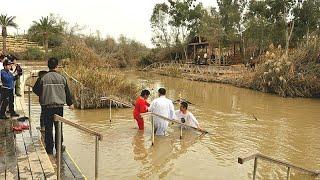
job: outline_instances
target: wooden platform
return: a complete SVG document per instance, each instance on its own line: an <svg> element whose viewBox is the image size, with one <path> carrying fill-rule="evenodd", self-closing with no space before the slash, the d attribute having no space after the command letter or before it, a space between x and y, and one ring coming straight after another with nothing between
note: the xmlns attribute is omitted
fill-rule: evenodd
<svg viewBox="0 0 320 180"><path fill-rule="evenodd" d="M30 130L26 130L19 134L15 134L12 130L12 125L18 124L17 119L10 119L6 120L0 120L0 180L25 179L56 179L55 166L55 157L46 153L43 143L41 133L36 128L38 120L25 121L31 126ZM86 179L72 159L66 150L62 155L62 170L61 179ZM27 112L27 105L25 104L24 97L15 97L15 109L20 115L20 117L26 116Z"/></svg>

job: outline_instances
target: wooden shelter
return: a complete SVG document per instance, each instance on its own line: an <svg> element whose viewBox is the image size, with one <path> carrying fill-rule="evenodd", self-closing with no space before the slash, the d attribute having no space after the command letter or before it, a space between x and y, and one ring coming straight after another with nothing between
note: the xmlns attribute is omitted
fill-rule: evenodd
<svg viewBox="0 0 320 180"><path fill-rule="evenodd" d="M189 42L188 47L188 55L192 55L190 56L194 58L192 59L196 59L197 55L199 55L203 57L203 54L206 53L208 54L208 50L210 49L209 44L203 37L196 36Z"/></svg>

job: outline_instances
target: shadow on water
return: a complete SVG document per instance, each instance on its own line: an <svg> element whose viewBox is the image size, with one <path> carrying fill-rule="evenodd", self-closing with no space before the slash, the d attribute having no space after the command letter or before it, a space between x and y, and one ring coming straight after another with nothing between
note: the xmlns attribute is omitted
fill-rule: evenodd
<svg viewBox="0 0 320 180"><path fill-rule="evenodd" d="M311 169L320 169L320 141L319 130L320 124L318 111L320 103L319 99L281 98L276 96L220 84L196 82L168 77L134 72L130 72L128 76L129 80L136 82L140 87L148 87L152 92L153 97L157 96L155 91L160 87L165 87L168 92L168 98L177 99L180 94L195 105L190 105L190 110L197 118L202 126L215 135L211 136L207 135L202 137L191 131L186 132L182 140L179 139L179 130L175 127L170 127L168 137L156 137L155 145L151 147L151 128L150 123L146 122L145 131L141 132L133 128L132 109L114 109L112 116L112 122L109 122L108 109L92 110L77 110L71 111L66 108L65 117L85 126L97 130L105 136L100 145L100 152L99 173L100 177L107 177L111 179L156 179L160 178L171 179L248 179L252 177L253 162L242 165L237 164L237 158L258 152ZM76 161L90 180L94 175L94 138L70 127L64 126L65 144ZM285 177L286 170L279 166L274 166L264 162L260 162L258 168L258 177L263 177L267 179L281 179ZM293 179L303 179L308 178L292 170ZM34 112L40 112L36 97L32 100L34 104L32 108ZM34 119L38 119L40 113L34 113Z"/></svg>

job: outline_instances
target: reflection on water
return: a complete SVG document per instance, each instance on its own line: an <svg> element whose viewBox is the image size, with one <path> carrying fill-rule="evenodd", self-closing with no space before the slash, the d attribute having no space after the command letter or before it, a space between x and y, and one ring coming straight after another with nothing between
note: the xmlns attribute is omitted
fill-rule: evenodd
<svg viewBox="0 0 320 180"><path fill-rule="evenodd" d="M78 123L99 131L104 135L104 139L100 146L99 176L111 179L156 179L160 178L169 179L250 179L252 175L253 162L242 165L237 164L237 158L258 152L311 169L320 169L320 141L319 130L320 124L318 111L320 104L319 99L286 99L271 95L225 85L190 81L155 75L136 73L130 73L129 79L138 83L140 87L149 87L155 98L158 87L166 87L169 99L177 99L180 94L194 104L189 107L199 121L201 126L214 134L202 136L192 131L185 132L182 140L179 139L179 130L175 127L170 127L168 137L156 137L154 147L151 146L151 127L147 121L145 133L133 128L132 109L117 109L113 110L112 122L109 122L107 109L93 110L77 110L71 111L66 109L64 116ZM65 137L65 144L80 167L90 180L94 177L94 138L65 125L64 133ZM264 162L259 162L258 176L267 179L283 179L286 171L282 166L274 166ZM292 170L293 179L305 179L308 177ZM37 98L33 98L33 112L39 112ZM39 113L34 113L34 119L38 119Z"/></svg>

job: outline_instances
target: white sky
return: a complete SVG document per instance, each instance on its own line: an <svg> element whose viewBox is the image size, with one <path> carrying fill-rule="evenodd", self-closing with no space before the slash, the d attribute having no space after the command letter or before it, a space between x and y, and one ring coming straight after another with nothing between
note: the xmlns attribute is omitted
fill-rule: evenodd
<svg viewBox="0 0 320 180"><path fill-rule="evenodd" d="M101 37L105 37L109 35L117 39L122 34L130 38L140 41L150 47L151 45L151 29L149 20L152 13L153 8L156 3L164 2L166 0L92 0L88 1L82 0L0 0L1 3L0 14L7 14L11 16L16 16L16 22L19 26L18 32L21 34L28 29L34 20L39 20L42 16L46 16L51 13L59 15L66 21L71 24L78 24L82 26L86 26L85 30L88 35L90 32L95 33L98 29L101 33ZM197 0L204 4L204 6L217 6L216 0ZM17 33L17 29L9 29L9 34L13 34Z"/></svg>

